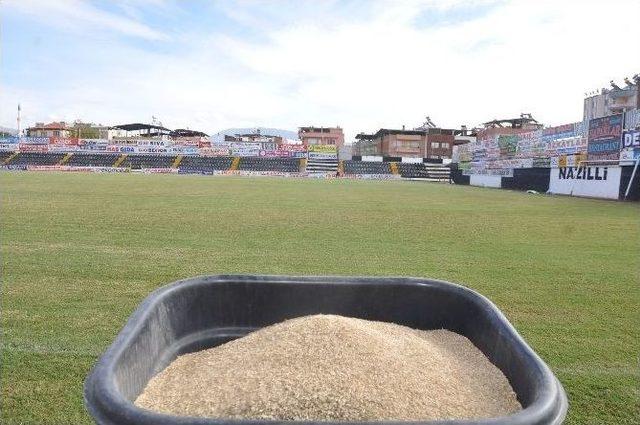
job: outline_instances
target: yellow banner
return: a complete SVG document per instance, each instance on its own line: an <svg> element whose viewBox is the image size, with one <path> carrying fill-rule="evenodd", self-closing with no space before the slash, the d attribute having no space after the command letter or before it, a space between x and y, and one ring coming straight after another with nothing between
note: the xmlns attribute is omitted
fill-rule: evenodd
<svg viewBox="0 0 640 425"><path fill-rule="evenodd" d="M308 148L309 152L326 153L331 153L335 154L337 150L335 145L309 145Z"/></svg>

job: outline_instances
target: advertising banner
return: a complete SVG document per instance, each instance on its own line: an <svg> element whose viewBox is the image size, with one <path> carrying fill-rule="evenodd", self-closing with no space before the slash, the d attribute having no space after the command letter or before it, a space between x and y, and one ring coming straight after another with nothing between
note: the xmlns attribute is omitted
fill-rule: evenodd
<svg viewBox="0 0 640 425"><path fill-rule="evenodd" d="M551 172L549 192L556 194L593 197L611 199L618 199L621 173L621 168L616 166L597 166L579 167L569 166L567 167L552 168Z"/></svg>
<svg viewBox="0 0 640 425"><path fill-rule="evenodd" d="M498 138L498 144L500 151L500 156L506 158L510 158L514 156L516 152L519 139L517 135L500 135Z"/></svg>
<svg viewBox="0 0 640 425"><path fill-rule="evenodd" d="M624 132L622 142L622 149L629 148L635 148L640 147L640 130L630 130Z"/></svg>
<svg viewBox="0 0 640 425"><path fill-rule="evenodd" d="M282 157L288 157L292 156L290 151L282 150L260 150L259 155L261 157L273 158Z"/></svg>
<svg viewBox="0 0 640 425"><path fill-rule="evenodd" d="M76 145L54 144L50 144L49 147L49 152L71 152L80 150L80 147Z"/></svg>
<svg viewBox="0 0 640 425"><path fill-rule="evenodd" d="M83 172L106 173L118 173L129 172L129 168L113 167L106 167L84 166L63 166L55 165L51 166L33 165L27 165L26 168L27 171L54 171L77 172Z"/></svg>
<svg viewBox="0 0 640 425"><path fill-rule="evenodd" d="M337 155L337 150L335 145L309 145L308 147L308 151L310 152L321 153Z"/></svg>
<svg viewBox="0 0 640 425"><path fill-rule="evenodd" d="M620 114L605 117L597 118L590 120L589 125L588 145L587 150L589 160L617 160L619 156L623 125L623 116Z"/></svg>
<svg viewBox="0 0 640 425"><path fill-rule="evenodd" d="M16 151L19 149L19 145L11 143L0 143L0 151Z"/></svg>
<svg viewBox="0 0 640 425"><path fill-rule="evenodd" d="M640 158L640 130L630 130L624 132L622 142L620 156L620 161L634 161Z"/></svg>
<svg viewBox="0 0 640 425"><path fill-rule="evenodd" d="M561 139L576 137L577 135L576 128L577 130L577 123L572 123L553 127L549 127L542 130L542 141L546 143L556 140Z"/></svg>
<svg viewBox="0 0 640 425"><path fill-rule="evenodd" d="M231 156L250 157L255 157L259 156L260 152L259 148L248 148L242 147L244 148L232 148L231 151Z"/></svg>
<svg viewBox="0 0 640 425"><path fill-rule="evenodd" d="M620 161L635 161L639 159L640 159L640 148L625 148L627 149L623 149L620 153Z"/></svg>
<svg viewBox="0 0 640 425"><path fill-rule="evenodd" d="M105 150L108 152L130 153L137 153L138 151L138 146L132 145L107 145Z"/></svg>
<svg viewBox="0 0 640 425"><path fill-rule="evenodd" d="M138 146L137 148L137 152L139 153L160 154L164 154L168 153L171 148L166 147L162 146Z"/></svg>
<svg viewBox="0 0 640 425"><path fill-rule="evenodd" d="M308 158L310 159L329 160L335 160L338 158L337 157L336 153L331 153L311 152L311 150L308 154Z"/></svg>
<svg viewBox="0 0 640 425"><path fill-rule="evenodd" d="M229 148L233 150L241 150L245 149L250 150L258 150L258 152L261 148L261 144L259 143L251 143L247 142L245 143L233 142L235 143L230 143Z"/></svg>
<svg viewBox="0 0 640 425"><path fill-rule="evenodd" d="M199 151L198 147L196 146L173 146L169 148L167 148L168 152L177 153L175 154L192 155L197 155ZM228 153L228 149L224 151Z"/></svg>
<svg viewBox="0 0 640 425"><path fill-rule="evenodd" d="M49 138L47 137L21 137L20 140L20 144L49 144Z"/></svg>
<svg viewBox="0 0 640 425"><path fill-rule="evenodd" d="M279 151L280 150L284 150L292 152L302 152L306 153L307 150L305 146L301 144L297 145L291 144L282 144L278 146Z"/></svg>
<svg viewBox="0 0 640 425"><path fill-rule="evenodd" d="M20 152L36 152L43 153L48 152L49 145L47 144L25 144L21 143L20 142L19 147Z"/></svg>
<svg viewBox="0 0 640 425"><path fill-rule="evenodd" d="M229 156L229 149L226 147L219 147L215 146L217 147L203 148L198 149L198 154L202 156Z"/></svg>
<svg viewBox="0 0 640 425"><path fill-rule="evenodd" d="M487 175L475 174L470 176L470 185L475 186L486 187L501 188L502 182L502 176L492 175Z"/></svg>
<svg viewBox="0 0 640 425"><path fill-rule="evenodd" d="M177 174L179 169L175 168L169 168L165 167L163 168L144 168L140 170L139 171L139 172L147 174Z"/></svg>
<svg viewBox="0 0 640 425"><path fill-rule="evenodd" d="M80 144L80 139L76 138L51 137L49 139L49 144L61 145L72 146L76 146Z"/></svg>
<svg viewBox="0 0 640 425"><path fill-rule="evenodd" d="M636 109L629 111L625 112L625 129L633 129L640 126L640 109Z"/></svg>
<svg viewBox="0 0 640 425"><path fill-rule="evenodd" d="M83 146L82 149L86 151L106 151L107 147L107 145L105 144L89 144Z"/></svg>
<svg viewBox="0 0 640 425"><path fill-rule="evenodd" d="M551 165L551 159L547 157L541 157L539 158L533 158L532 163L532 167L535 168L549 168Z"/></svg>
<svg viewBox="0 0 640 425"><path fill-rule="evenodd" d="M479 175L496 176L513 177L513 169L498 169L476 168L470 168L463 171L463 175L468 176Z"/></svg>
<svg viewBox="0 0 640 425"><path fill-rule="evenodd" d="M20 140L19 137L15 136L10 136L6 137L0 138L0 143L7 144L18 144Z"/></svg>

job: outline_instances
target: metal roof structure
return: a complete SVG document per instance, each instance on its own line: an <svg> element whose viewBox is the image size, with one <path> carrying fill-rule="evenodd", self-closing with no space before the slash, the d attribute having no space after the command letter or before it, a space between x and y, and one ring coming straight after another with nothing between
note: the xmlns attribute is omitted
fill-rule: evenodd
<svg viewBox="0 0 640 425"><path fill-rule="evenodd" d="M115 125L114 128L121 129L126 131L130 131L147 130L151 133L151 130L156 130L160 131L171 132L171 130L162 126L158 125L154 125L139 123L132 123L130 124Z"/></svg>

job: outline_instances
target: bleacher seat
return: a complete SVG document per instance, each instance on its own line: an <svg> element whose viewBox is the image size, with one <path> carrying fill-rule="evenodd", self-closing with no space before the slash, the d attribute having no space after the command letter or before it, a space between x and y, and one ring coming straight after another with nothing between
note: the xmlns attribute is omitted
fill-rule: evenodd
<svg viewBox="0 0 640 425"><path fill-rule="evenodd" d="M65 157L66 153L44 153L27 152L18 154L18 156L11 160L10 165L38 165L43 166L56 165Z"/></svg>
<svg viewBox="0 0 640 425"><path fill-rule="evenodd" d="M249 171L262 171L285 172L299 172L299 160L294 158L271 158L249 157L242 157L240 160L238 170Z"/></svg>
<svg viewBox="0 0 640 425"><path fill-rule="evenodd" d="M7 159L11 157L15 153L12 151L0 151L0 165L4 163Z"/></svg>
<svg viewBox="0 0 640 425"><path fill-rule="evenodd" d="M375 162L359 161L347 160L343 162L344 166L344 170L345 174L392 174L389 163L381 162Z"/></svg>
<svg viewBox="0 0 640 425"><path fill-rule="evenodd" d="M120 156L122 154L116 153L74 153L70 158L65 165L74 166L86 166L107 167L111 167Z"/></svg>
<svg viewBox="0 0 640 425"><path fill-rule="evenodd" d="M179 168L180 172L189 173L203 173L217 171L225 171L230 169L234 157L212 157L190 156L184 156L181 161Z"/></svg>
<svg viewBox="0 0 640 425"><path fill-rule="evenodd" d="M429 175L425 167L424 163L403 163L401 162L396 164L401 177L406 178L428 178Z"/></svg>
<svg viewBox="0 0 640 425"><path fill-rule="evenodd" d="M401 177L408 178L427 179L431 181L442 181L444 182L449 181L450 175L450 168L438 163L403 163L401 162L396 164Z"/></svg>
<svg viewBox="0 0 640 425"><path fill-rule="evenodd" d="M176 155L155 155L133 154L129 154L119 166L122 167L134 169L155 168L170 168L176 159Z"/></svg>

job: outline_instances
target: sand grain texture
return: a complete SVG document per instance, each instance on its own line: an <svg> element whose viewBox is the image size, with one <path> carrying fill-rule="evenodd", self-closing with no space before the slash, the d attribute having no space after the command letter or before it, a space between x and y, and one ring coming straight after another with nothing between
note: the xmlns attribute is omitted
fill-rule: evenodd
<svg viewBox="0 0 640 425"><path fill-rule="evenodd" d="M330 315L315 315L290 320L262 329L218 347L181 356L151 380L136 401L137 406L151 410L177 415L247 419L310 420L429 420L451 418L485 418L510 414L522 409L505 376L465 337L445 330L421 331L398 325Z"/></svg>

